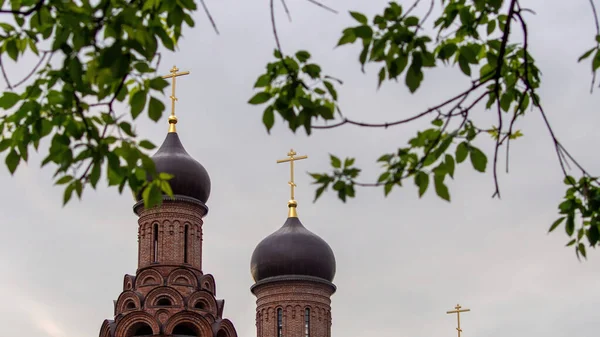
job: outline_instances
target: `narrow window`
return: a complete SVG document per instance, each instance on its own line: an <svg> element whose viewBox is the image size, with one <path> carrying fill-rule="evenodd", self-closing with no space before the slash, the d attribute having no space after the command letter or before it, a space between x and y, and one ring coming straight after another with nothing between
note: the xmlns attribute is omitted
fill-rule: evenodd
<svg viewBox="0 0 600 337"><path fill-rule="evenodd" d="M277 310L277 337L283 337L283 333L282 332L283 328L283 324L282 309L280 308L278 309Z"/></svg>
<svg viewBox="0 0 600 337"><path fill-rule="evenodd" d="M158 258L158 224L155 223L154 225L153 242L153 262L157 262Z"/></svg>
<svg viewBox="0 0 600 337"><path fill-rule="evenodd" d="M188 236L189 226L187 225L185 225L184 232L184 263L188 263Z"/></svg>
<svg viewBox="0 0 600 337"><path fill-rule="evenodd" d="M305 337L310 337L310 309L308 308L305 309L304 326L304 333Z"/></svg>

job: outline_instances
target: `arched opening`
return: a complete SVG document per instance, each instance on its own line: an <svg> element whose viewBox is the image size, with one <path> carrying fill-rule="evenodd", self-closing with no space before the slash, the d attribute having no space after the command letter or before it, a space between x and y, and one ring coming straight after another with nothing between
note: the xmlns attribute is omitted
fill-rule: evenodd
<svg viewBox="0 0 600 337"><path fill-rule="evenodd" d="M184 263L188 263L188 237L189 227L186 223L184 230Z"/></svg>
<svg viewBox="0 0 600 337"><path fill-rule="evenodd" d="M194 308L202 310L205 310L206 306L204 302L200 301L199 301L195 303Z"/></svg>
<svg viewBox="0 0 600 337"><path fill-rule="evenodd" d="M199 336L200 333L197 327L190 323L186 322L177 325L173 330L172 335L177 336Z"/></svg>
<svg viewBox="0 0 600 337"><path fill-rule="evenodd" d="M125 305L126 309L130 310L132 309L136 309L136 305L135 304L132 300L128 300Z"/></svg>
<svg viewBox="0 0 600 337"><path fill-rule="evenodd" d="M304 336L306 337L310 337L310 309L308 308L305 309L304 318Z"/></svg>
<svg viewBox="0 0 600 337"><path fill-rule="evenodd" d="M219 330L219 332L218 332L216 337L226 337L228 336L226 332L224 331L226 330Z"/></svg>
<svg viewBox="0 0 600 337"><path fill-rule="evenodd" d="M277 311L277 332L276 336L279 337L283 337L283 313L282 308L278 308Z"/></svg>
<svg viewBox="0 0 600 337"><path fill-rule="evenodd" d="M156 306L171 306L172 304L171 300L167 297L160 297L156 302Z"/></svg>
<svg viewBox="0 0 600 337"><path fill-rule="evenodd" d="M156 223L154 224L153 233L153 262L157 262L158 260L158 224Z"/></svg>
<svg viewBox="0 0 600 337"><path fill-rule="evenodd" d="M138 322L131 326L127 334L126 335L127 337L144 336L149 336L153 335L153 333L152 329L147 323L143 322Z"/></svg>

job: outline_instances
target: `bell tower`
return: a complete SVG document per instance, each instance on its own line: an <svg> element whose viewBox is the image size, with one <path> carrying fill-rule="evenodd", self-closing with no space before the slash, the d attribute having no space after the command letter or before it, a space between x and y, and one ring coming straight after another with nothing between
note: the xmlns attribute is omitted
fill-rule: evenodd
<svg viewBox="0 0 600 337"><path fill-rule="evenodd" d="M202 269L202 235L203 219L208 211L206 204L210 194L211 186L210 178L205 168L187 153L180 140L175 126L178 120L175 114L175 86L177 77L189 74L174 67L169 74L163 77L172 79L172 110L169 119L169 131L162 145L153 157L157 171L173 175L170 184L174 197L164 196L162 206L146 209L141 195L137 197L137 203L132 207L138 218L138 268L135 275L125 275L122 292L114 303L114 319L104 321L98 337L138 337L142 336L179 337L238 337L231 321L223 317L224 301L216 298L216 284L212 275L204 273Z"/></svg>
<svg viewBox="0 0 600 337"><path fill-rule="evenodd" d="M277 161L279 163L290 162L290 180L291 198L288 202L288 217L283 226L260 242L255 249L251 259L251 272L255 282L250 289L257 298L256 317L257 337L331 337L331 297L337 289L332 282L336 271L336 263L333 251L326 242L303 226L298 217L296 208L298 204L294 197L294 162L301 159L306 159L308 156L297 156L292 149L288 154L288 158Z"/></svg>

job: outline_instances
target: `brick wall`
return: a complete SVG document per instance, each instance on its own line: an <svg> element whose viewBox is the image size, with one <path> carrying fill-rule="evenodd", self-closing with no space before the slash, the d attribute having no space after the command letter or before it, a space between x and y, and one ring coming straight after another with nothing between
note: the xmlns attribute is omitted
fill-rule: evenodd
<svg viewBox="0 0 600 337"><path fill-rule="evenodd" d="M302 280L295 281L282 281L263 284L255 287L253 291L257 298L256 324L258 337L277 337L278 309L282 309L282 337L305 337L305 309L310 309L309 332L309 337L330 337L331 325L331 302L330 298L334 291L332 286L324 283Z"/></svg>

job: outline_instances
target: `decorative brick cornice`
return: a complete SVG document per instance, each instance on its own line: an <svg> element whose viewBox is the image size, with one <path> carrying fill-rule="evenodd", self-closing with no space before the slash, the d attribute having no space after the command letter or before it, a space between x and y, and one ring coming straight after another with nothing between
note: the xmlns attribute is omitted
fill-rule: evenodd
<svg viewBox="0 0 600 337"><path fill-rule="evenodd" d="M285 275L283 276L278 276L266 278L262 280L257 282L250 287L251 292L256 295L255 291L257 287L268 284L281 282L300 281L305 281L318 283L326 285L330 287L333 295L338 288L332 283L324 279L316 277L311 276L299 275Z"/></svg>
<svg viewBox="0 0 600 337"><path fill-rule="evenodd" d="M190 204L200 208L202 212L202 216L206 216L209 210L207 206L202 202L194 198L181 195L174 195L172 199L170 196L162 195L163 205L166 203L177 202ZM133 205L133 210L136 215L140 216L141 213L145 211L144 205L144 201L140 200ZM146 211L163 208L162 207L154 207Z"/></svg>

